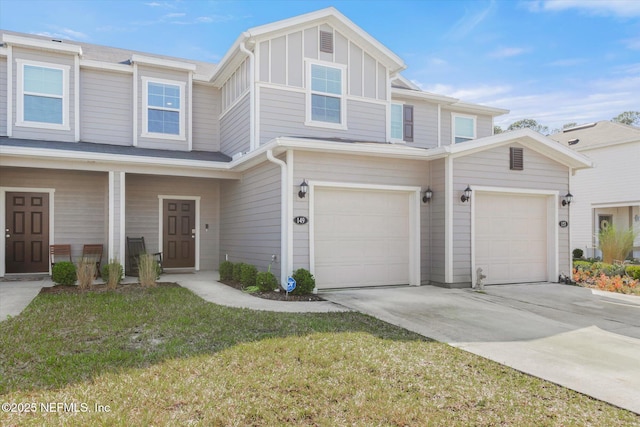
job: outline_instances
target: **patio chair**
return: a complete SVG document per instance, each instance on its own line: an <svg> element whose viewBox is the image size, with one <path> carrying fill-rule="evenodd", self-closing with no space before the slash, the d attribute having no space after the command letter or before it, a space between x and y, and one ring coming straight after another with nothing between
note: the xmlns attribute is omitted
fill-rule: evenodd
<svg viewBox="0 0 640 427"><path fill-rule="evenodd" d="M55 244L50 246L50 260L52 270L57 261L65 261L72 262L71 253L71 244Z"/></svg>
<svg viewBox="0 0 640 427"><path fill-rule="evenodd" d="M132 276L138 276L139 270L139 256L147 253L144 237L127 237L128 263L128 268L127 275ZM159 265L161 273L163 272L162 261L162 252L152 253L152 254Z"/></svg>
<svg viewBox="0 0 640 427"><path fill-rule="evenodd" d="M90 260L96 263L96 277L101 276L101 261L103 253L103 244L85 244L83 247L82 259Z"/></svg>

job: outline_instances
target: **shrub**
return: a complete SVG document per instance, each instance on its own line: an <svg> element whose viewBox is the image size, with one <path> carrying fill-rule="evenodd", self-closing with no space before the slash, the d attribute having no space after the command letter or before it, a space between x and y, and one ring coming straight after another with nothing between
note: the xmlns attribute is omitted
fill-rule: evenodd
<svg viewBox="0 0 640 427"><path fill-rule="evenodd" d="M632 228L618 231L614 225L609 225L601 229L598 235L598 246L602 253L603 261L610 264L615 260L623 261L627 258L633 247L633 243L637 234Z"/></svg>
<svg viewBox="0 0 640 427"><path fill-rule="evenodd" d="M278 285L277 279L271 272L267 271L268 272L261 272L257 273L255 282L260 291L272 291L276 289Z"/></svg>
<svg viewBox="0 0 640 427"><path fill-rule="evenodd" d="M290 293L297 295L301 295L308 294L312 293L315 287L315 279L313 275L306 269L300 268L294 272L292 276L296 282L296 288Z"/></svg>
<svg viewBox="0 0 640 427"><path fill-rule="evenodd" d="M139 277L139 281L142 286L147 287L154 287L158 284L156 282L159 275L159 266L153 255L149 254L141 254L138 261Z"/></svg>
<svg viewBox="0 0 640 427"><path fill-rule="evenodd" d="M631 266L627 266L625 271L627 275L631 277L636 280L640 280L640 265L629 265Z"/></svg>
<svg viewBox="0 0 640 427"><path fill-rule="evenodd" d="M573 266L575 269L584 270L590 270L592 265L592 263L587 261L577 260L575 261L573 261Z"/></svg>
<svg viewBox="0 0 640 427"><path fill-rule="evenodd" d="M233 265L233 272L232 279L237 282L241 282L242 277L242 269L245 264L241 262Z"/></svg>
<svg viewBox="0 0 640 427"><path fill-rule="evenodd" d="M96 275L96 262L92 259L82 258L78 264L77 271L77 275L78 285L79 289L85 290L89 288L93 282Z"/></svg>
<svg viewBox="0 0 640 427"><path fill-rule="evenodd" d="M107 286L107 289L114 290L121 282L123 278L124 272L123 267L115 258L107 264L102 267L101 275L103 279Z"/></svg>
<svg viewBox="0 0 640 427"><path fill-rule="evenodd" d="M231 280L233 277L234 265L232 262L228 261L224 261L219 265L219 269L220 279L223 280Z"/></svg>
<svg viewBox="0 0 640 427"><path fill-rule="evenodd" d="M574 249L572 253L574 259L580 259L583 257L584 251L581 249L578 248Z"/></svg>
<svg viewBox="0 0 640 427"><path fill-rule="evenodd" d="M248 264L244 264L241 269L241 278L240 282L242 283L244 287L252 287L256 285L256 276L258 272L256 267L252 265Z"/></svg>
<svg viewBox="0 0 640 427"><path fill-rule="evenodd" d="M601 275L603 274L608 277L612 277L618 275L624 275L624 266L620 265L615 265L602 262L596 262L592 264L590 269L594 275Z"/></svg>
<svg viewBox="0 0 640 427"><path fill-rule="evenodd" d="M77 278L76 269L75 265L71 262L65 261L55 263L52 270L52 279L56 284L65 285L71 285L75 284Z"/></svg>

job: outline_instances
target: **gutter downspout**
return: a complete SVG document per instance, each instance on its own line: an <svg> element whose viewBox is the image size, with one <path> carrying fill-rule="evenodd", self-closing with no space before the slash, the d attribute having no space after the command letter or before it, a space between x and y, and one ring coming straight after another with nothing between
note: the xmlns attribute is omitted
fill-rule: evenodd
<svg viewBox="0 0 640 427"><path fill-rule="evenodd" d="M239 46L240 50L249 57L249 69L250 79L249 83L250 97L250 151L257 149L256 144L255 125L256 121L255 112L256 112L255 105L256 104L255 100L256 96L255 91L255 57L254 53L246 47L247 40L251 37L250 33L246 32L242 34L245 38Z"/></svg>
<svg viewBox="0 0 640 427"><path fill-rule="evenodd" d="M283 161L274 157L272 149L271 149L266 152L267 159L271 162L280 166L281 174L281 234L281 243L280 265L281 269L280 274L281 285L285 286L287 279L287 273L289 269L287 249L288 243L288 229L289 221L287 221L288 215L286 215L288 207L288 181L287 164Z"/></svg>

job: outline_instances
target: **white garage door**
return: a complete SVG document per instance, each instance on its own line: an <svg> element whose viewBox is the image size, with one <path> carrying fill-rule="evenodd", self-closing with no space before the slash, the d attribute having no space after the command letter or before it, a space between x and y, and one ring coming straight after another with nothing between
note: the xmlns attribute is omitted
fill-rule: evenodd
<svg viewBox="0 0 640 427"><path fill-rule="evenodd" d="M410 271L410 214L410 197L409 192L316 187L314 194L314 272L318 288L335 288L365 286L408 284Z"/></svg>
<svg viewBox="0 0 640 427"><path fill-rule="evenodd" d="M478 192L475 196L475 268L481 267L487 277L485 283L490 284L521 283L547 280L547 200L545 196L486 193Z"/></svg>

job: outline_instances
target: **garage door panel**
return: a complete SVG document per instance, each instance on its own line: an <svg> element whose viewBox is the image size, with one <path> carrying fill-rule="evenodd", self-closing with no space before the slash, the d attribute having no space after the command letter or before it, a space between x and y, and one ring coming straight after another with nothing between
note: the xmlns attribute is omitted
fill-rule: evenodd
<svg viewBox="0 0 640 427"><path fill-rule="evenodd" d="M318 288L367 286L409 283L410 223L409 219L410 195L407 191L387 191L315 187L314 192L314 272Z"/></svg>

